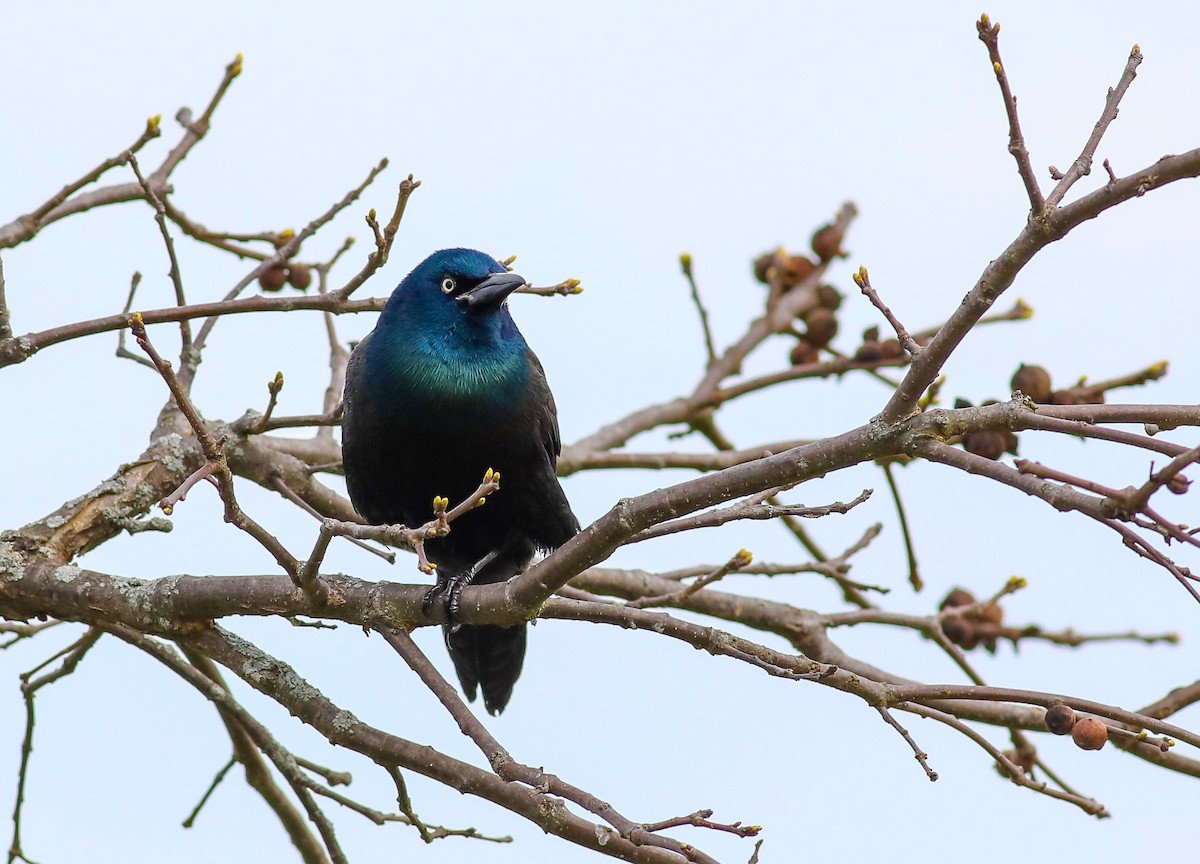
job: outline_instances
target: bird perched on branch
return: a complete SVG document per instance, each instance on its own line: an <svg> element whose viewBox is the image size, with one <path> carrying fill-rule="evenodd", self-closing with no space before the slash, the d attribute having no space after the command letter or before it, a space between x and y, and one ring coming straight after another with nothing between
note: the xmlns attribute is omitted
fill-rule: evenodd
<svg viewBox="0 0 1200 864"><path fill-rule="evenodd" d="M426 541L426 555L436 567L437 583L425 600L446 603L445 641L464 691L472 702L481 687L485 706L492 715L504 710L521 670L526 644L525 626L463 625L454 621L459 593L465 585L504 582L524 570L537 550L554 550L580 530L557 478L556 465L561 446L555 404L540 363L523 338L508 310L507 297L526 281L483 252L458 248L439 251L425 259L399 284L385 306L373 331L357 345L348 364L344 394L343 455L348 494L359 512L369 523L419 526L432 518L435 495L460 503L479 486L488 468L500 473L501 485L482 506L455 519L448 535Z"/></svg>

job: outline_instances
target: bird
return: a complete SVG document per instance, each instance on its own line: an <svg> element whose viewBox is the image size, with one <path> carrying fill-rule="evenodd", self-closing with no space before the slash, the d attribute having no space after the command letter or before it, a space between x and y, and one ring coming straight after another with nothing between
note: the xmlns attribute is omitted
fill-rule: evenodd
<svg viewBox="0 0 1200 864"><path fill-rule="evenodd" d="M555 473L561 445L556 406L541 363L525 341L509 311L507 298L526 281L488 254L467 248L450 248L430 254L402 280L387 301L372 332L356 345L347 366L343 396L342 449L346 485L352 504L367 523L417 526L431 520L436 495L459 503L478 488L489 468L501 476L500 486L482 506L466 512L451 524L449 534L425 541L425 552L437 575L436 585L426 596L426 606L440 599L445 605L444 639L464 693L474 703L478 687L489 715L497 715L505 709L522 668L526 646L526 626L465 625L455 620L459 593L465 585L502 583L523 572L538 551L552 552L581 529Z"/></svg>

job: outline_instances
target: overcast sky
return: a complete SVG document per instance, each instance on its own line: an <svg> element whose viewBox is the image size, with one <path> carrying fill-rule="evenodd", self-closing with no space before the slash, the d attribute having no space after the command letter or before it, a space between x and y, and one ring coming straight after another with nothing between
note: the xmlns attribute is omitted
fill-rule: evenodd
<svg viewBox="0 0 1200 864"><path fill-rule="evenodd" d="M629 411L688 391L703 367L703 344L677 258L689 251L721 345L736 339L762 304L749 261L779 244L796 249L848 199L861 209L832 280L851 294L850 266L868 265L874 285L912 329L940 322L1022 226L1027 210L994 77L964 4L642 3L149 3L6 3L0 22L0 222L10 221L137 137L147 117L161 113L166 134L141 159L152 166L176 139L175 110L203 107L236 52L246 60L207 137L173 176L176 205L212 229L247 231L300 227L357 184L383 155L392 165L364 199L302 250L305 258L324 259L351 233L365 240L364 211L391 208L397 182L410 171L421 178L387 268L363 290L382 295L432 249L460 244L518 258L517 271L540 285L576 275L588 290L570 299L515 298L513 313L547 369L568 443ZM1079 790L1104 802L1115 818L1103 822L999 780L984 752L944 729L906 719L942 779L930 785L901 740L858 700L819 686L788 684L666 640L597 626L544 622L530 633L529 659L508 711L488 725L515 756L598 794L634 820L653 821L711 806L720 820L764 824L762 861L1036 857L1098 861L1194 854L1195 784L1109 749L1095 755L1040 735L1041 754ZM879 473L864 468L806 485L793 498L814 505L878 489L870 504L812 529L833 550L883 520L885 533L858 561L855 578L894 586L894 608L927 613L956 584L987 595L1017 573L1032 585L1006 605L1010 620L1083 631L1180 631L1181 647L1006 648L977 662L990 683L1066 692L1135 709L1194 679L1200 656L1200 610L1164 572L1142 565L1101 528L933 465L900 471L927 588L917 596L906 587L903 547ZM42 692L24 826L25 851L41 862L291 860L286 837L256 795L231 774L190 832L178 827L230 750L213 708L145 657L104 639L73 676ZM999 306L1022 297L1038 311L1033 321L976 332L947 366L949 398L1004 398L1018 362L1043 363L1060 382L1111 377L1169 358L1170 376L1119 401L1197 401L1197 185L1185 181L1109 212L1038 256ZM1036 170L1075 158L1136 41L1147 58L1098 154L1122 174L1200 144L1200 56L1194 44L1200 13L1182 3L992 4ZM149 371L113 357L113 334L57 346L0 374L0 528L21 526L91 488L140 452L166 391ZM131 204L69 219L3 256L14 329L19 333L120 311L132 271L145 273L139 306L169 305L168 269L149 207ZM368 722L481 763L446 714L383 643L356 630L296 631L283 622L230 620L230 628L290 661L318 688ZM194 395L207 417L231 419L264 403L264 384L280 369L288 376L281 411L318 411L327 373L321 318L301 315L223 320L210 343ZM415 778L410 782L417 812L428 821L516 837L507 847L449 838L425 848L412 830L331 810L351 861L595 861L502 810ZM270 572L269 556L222 521L215 493L199 487L176 512L174 533L118 539L83 558L84 567L126 576ZM740 444L835 433L867 420L883 405L886 389L866 378L799 383L728 411L727 432ZM761 561L801 558L780 527L754 523L623 550L614 562L653 569L722 561L745 546ZM350 794L384 810L394 801L386 776L248 692L245 703L295 752L356 774ZM0 655L0 813L12 809L22 714L16 677L72 638L55 632ZM840 646L895 673L935 683L961 681L954 669L912 634L863 629L837 634ZM1149 465L1107 447L1024 435L1021 454L1118 486L1141 481ZM564 487L585 524L622 497L688 476L616 472L568 479ZM179 240L190 299L219 298L246 270L231 257ZM729 578L727 587L821 610L838 609L834 592L812 575L776 580ZM242 502L297 550L312 542L313 523L246 483ZM392 567L338 543L327 565L369 579L416 580L410 556ZM723 861L746 861L750 842L677 831ZM842 311L843 348L879 316L856 295ZM746 371L778 369L790 345L767 344ZM450 670L435 631L417 634L441 669ZM373 319L339 320L342 339L361 338ZM367 253L360 242L340 275L349 276ZM1194 500L1171 511L1197 525ZM1200 727L1195 709L1176 719Z"/></svg>

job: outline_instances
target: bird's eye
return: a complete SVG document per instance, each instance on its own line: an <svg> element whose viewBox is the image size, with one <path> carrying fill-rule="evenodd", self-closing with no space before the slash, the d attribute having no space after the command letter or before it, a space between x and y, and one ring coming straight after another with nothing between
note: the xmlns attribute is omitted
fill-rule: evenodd
<svg viewBox="0 0 1200 864"><path fill-rule="evenodd" d="M456 284L455 280L450 277L445 277L441 283L441 288L442 292L448 294L454 291Z"/></svg>

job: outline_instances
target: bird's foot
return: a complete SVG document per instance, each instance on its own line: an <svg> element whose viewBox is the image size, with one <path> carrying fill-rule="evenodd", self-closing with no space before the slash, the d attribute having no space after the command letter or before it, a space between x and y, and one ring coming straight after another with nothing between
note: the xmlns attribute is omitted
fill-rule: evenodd
<svg viewBox="0 0 1200 864"><path fill-rule="evenodd" d="M422 613L427 615L435 602L441 602L446 616L446 623L452 626L458 626L457 620L460 609L460 600L463 589L472 584L479 573L497 557L497 551L493 550L485 555L464 574L451 576L439 581L426 593L422 601Z"/></svg>
<svg viewBox="0 0 1200 864"><path fill-rule="evenodd" d="M444 611L447 624L456 625L460 609L460 602L463 589L471 584L475 575L472 571L462 576L450 578L437 584L426 593L422 601L422 613L428 615L435 603L440 603Z"/></svg>

